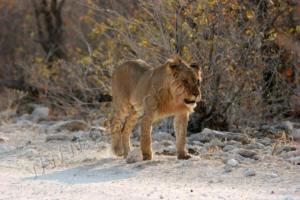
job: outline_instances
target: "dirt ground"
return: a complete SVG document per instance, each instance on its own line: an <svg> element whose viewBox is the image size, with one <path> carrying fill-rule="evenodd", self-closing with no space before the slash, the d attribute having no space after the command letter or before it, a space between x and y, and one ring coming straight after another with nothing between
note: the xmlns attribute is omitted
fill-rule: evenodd
<svg viewBox="0 0 300 200"><path fill-rule="evenodd" d="M66 135L81 137L81 140L71 141L45 141L47 137L46 124L24 120L7 123L3 123L0 127L0 137L5 138L5 142L0 143L0 200L35 199L53 200L60 199L64 200L101 199L131 199L218 199L265 199L300 200L300 165L293 165L278 157L270 155L261 155L260 161L241 163L229 173L224 171L224 160L214 158L206 154L194 155L192 159L183 161L177 160L175 156L155 155L153 161L144 161L128 164L124 159L115 157L110 151L109 138L105 136L100 140L84 139L84 132L69 133L61 131ZM244 171L248 168L255 170L255 176L245 176Z"/></svg>

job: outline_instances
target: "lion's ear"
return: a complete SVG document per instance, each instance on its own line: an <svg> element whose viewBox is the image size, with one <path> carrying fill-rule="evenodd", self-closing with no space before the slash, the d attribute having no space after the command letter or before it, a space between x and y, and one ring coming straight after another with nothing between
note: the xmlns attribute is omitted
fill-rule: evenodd
<svg viewBox="0 0 300 200"><path fill-rule="evenodd" d="M181 60L179 56L178 55L174 55L174 57L173 55L171 59L170 57L167 61L167 63L170 68L170 69L174 70L179 69L179 68L181 64Z"/></svg>

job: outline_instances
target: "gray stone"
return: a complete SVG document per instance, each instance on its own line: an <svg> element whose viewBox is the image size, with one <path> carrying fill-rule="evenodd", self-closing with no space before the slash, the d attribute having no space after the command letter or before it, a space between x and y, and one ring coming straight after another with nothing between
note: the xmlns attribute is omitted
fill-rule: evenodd
<svg viewBox="0 0 300 200"><path fill-rule="evenodd" d="M157 154L162 155L168 155L172 156L176 155L176 150L175 146L167 146L169 147L165 147L161 149L159 149L161 150L157 152Z"/></svg>
<svg viewBox="0 0 300 200"><path fill-rule="evenodd" d="M139 162L143 160L142 153L141 155L141 150L138 148L137 148L133 149L133 150L129 152L128 156L126 157L126 161L128 164L133 163Z"/></svg>
<svg viewBox="0 0 300 200"><path fill-rule="evenodd" d="M217 138L213 138L212 140L211 138L210 145L211 146L215 146L224 147L225 145L221 140Z"/></svg>
<svg viewBox="0 0 300 200"><path fill-rule="evenodd" d="M0 138L0 143L5 143L9 141L10 140L6 137L2 136Z"/></svg>
<svg viewBox="0 0 300 200"><path fill-rule="evenodd" d="M199 154L201 151L201 147L200 147L196 145L187 145L188 152L191 154L195 155L199 155Z"/></svg>
<svg viewBox="0 0 300 200"><path fill-rule="evenodd" d="M163 152L163 150L164 146L159 142L157 141L153 141L152 146L153 151L159 153Z"/></svg>
<svg viewBox="0 0 300 200"><path fill-rule="evenodd" d="M261 139L257 139L257 143L258 142L266 146L270 146L272 144L272 140L269 138L259 138Z"/></svg>
<svg viewBox="0 0 300 200"><path fill-rule="evenodd" d="M232 167L236 167L240 164L239 163L238 161L234 159L231 159L227 161L227 165L231 166Z"/></svg>
<svg viewBox="0 0 300 200"><path fill-rule="evenodd" d="M65 130L72 131L87 130L89 126L87 123L81 120L71 120L69 121L65 121L59 122L47 128L47 132L53 133L55 132L59 132Z"/></svg>
<svg viewBox="0 0 300 200"><path fill-rule="evenodd" d="M295 157L299 157L300 155L300 150L298 150L294 151L286 152L282 153L282 157L287 159L290 158Z"/></svg>
<svg viewBox="0 0 300 200"><path fill-rule="evenodd" d="M158 132L154 132L152 136L152 140L154 141L158 141L169 140L174 141L175 139L172 135L166 132L161 132L162 131Z"/></svg>
<svg viewBox="0 0 300 200"><path fill-rule="evenodd" d="M300 165L300 156L296 157L292 157L288 159L288 161L295 165Z"/></svg>
<svg viewBox="0 0 300 200"><path fill-rule="evenodd" d="M7 144L0 144L0 154L3 153L5 153L15 149L15 147Z"/></svg>
<svg viewBox="0 0 300 200"><path fill-rule="evenodd" d="M47 136L45 141L47 142L52 141L72 141L73 139L73 137L66 135L54 134L56 135L49 135Z"/></svg>
<svg viewBox="0 0 300 200"><path fill-rule="evenodd" d="M224 172L226 173L230 173L232 170L232 166L226 164L224 167Z"/></svg>
<svg viewBox="0 0 300 200"><path fill-rule="evenodd" d="M256 152L251 150L241 149L240 149L236 152L239 154L244 157L249 158L254 158L252 157L256 155Z"/></svg>
<svg viewBox="0 0 300 200"><path fill-rule="evenodd" d="M206 128L200 133L194 134L189 137L189 141L199 141L204 143L209 142L213 139L216 138L222 141L227 140L229 141L232 140L238 141L244 143L249 143L249 140L247 136L243 134L239 133L227 132L213 130Z"/></svg>
<svg viewBox="0 0 300 200"><path fill-rule="evenodd" d="M300 141L300 129L294 129L290 137L295 141Z"/></svg>
<svg viewBox="0 0 300 200"><path fill-rule="evenodd" d="M31 121L38 122L42 120L47 120L49 117L49 110L50 112L49 108L45 107L36 107L33 111L31 115L32 119L33 120Z"/></svg>
<svg viewBox="0 0 300 200"><path fill-rule="evenodd" d="M283 121L285 122L282 122L278 124L275 125L274 128L286 131L289 135L290 134L292 133L294 128L293 129L293 125L292 122L288 121Z"/></svg>
<svg viewBox="0 0 300 200"><path fill-rule="evenodd" d="M246 147L244 148L252 150L255 149L261 149L265 148L265 145L262 144L258 142L254 143L251 143L244 146Z"/></svg>
<svg viewBox="0 0 300 200"><path fill-rule="evenodd" d="M94 141L95 141L99 140L103 137L106 130L104 127L92 127L90 130L89 134L87 135Z"/></svg>
<svg viewBox="0 0 300 200"><path fill-rule="evenodd" d="M223 151L229 151L235 149L236 147L232 145L226 145L223 149Z"/></svg>
<svg viewBox="0 0 300 200"><path fill-rule="evenodd" d="M231 145L239 148L242 146L241 142L236 141L232 140L231 140L227 142L227 145Z"/></svg>
<svg viewBox="0 0 300 200"><path fill-rule="evenodd" d="M293 197L289 196L285 197L284 196L283 200L295 200Z"/></svg>
<svg viewBox="0 0 300 200"><path fill-rule="evenodd" d="M196 134L192 134L192 135L188 137L188 140L191 142L198 141L203 143L211 141L210 140L210 138L205 135L202 135L202 133L198 133Z"/></svg>
<svg viewBox="0 0 300 200"><path fill-rule="evenodd" d="M296 151L297 150L296 147L290 146L285 146L278 148L275 153L276 155L288 152L292 151Z"/></svg>
<svg viewBox="0 0 300 200"><path fill-rule="evenodd" d="M164 147L173 146L175 145L173 141L168 140L164 140L160 142Z"/></svg>
<svg viewBox="0 0 300 200"><path fill-rule="evenodd" d="M244 175L244 176L248 177L251 176L255 176L256 174L256 173L253 169L249 168L248 168L243 171Z"/></svg>
<svg viewBox="0 0 300 200"><path fill-rule="evenodd" d="M203 143L199 141L192 141L191 143L192 145L196 145L203 146Z"/></svg>

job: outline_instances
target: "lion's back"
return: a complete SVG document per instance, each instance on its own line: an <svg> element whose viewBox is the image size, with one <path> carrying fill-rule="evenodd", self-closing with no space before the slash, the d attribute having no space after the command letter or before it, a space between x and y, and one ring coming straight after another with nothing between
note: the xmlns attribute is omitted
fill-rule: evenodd
<svg viewBox="0 0 300 200"><path fill-rule="evenodd" d="M128 100L129 102L130 97L134 91L138 84L141 78L147 71L151 70L152 67L145 62L141 60L135 60L131 61L128 61L116 67L113 73L112 78L112 91L113 99L121 101L125 101Z"/></svg>

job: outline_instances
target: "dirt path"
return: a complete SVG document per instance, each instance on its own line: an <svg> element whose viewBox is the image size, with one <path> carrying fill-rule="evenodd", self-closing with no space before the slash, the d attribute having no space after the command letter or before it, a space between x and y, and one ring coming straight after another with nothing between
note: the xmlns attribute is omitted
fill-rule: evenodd
<svg viewBox="0 0 300 200"><path fill-rule="evenodd" d="M278 166L271 165L267 168L266 166L250 166L256 169L256 176L250 177L244 177L242 171L242 167L231 173L224 173L222 168L224 164L216 161L204 160L197 158L187 161L178 161L171 157L157 156L154 161L131 164L127 164L122 160L109 157L98 160L79 166L71 166L57 170L46 171L46 175L39 175L38 177L21 169L16 169L0 167L0 199L9 199L13 200L20 199L62 199L66 200L85 199L257 199L300 199L300 170L279 168ZM275 169L278 171L278 177L273 174Z"/></svg>
<svg viewBox="0 0 300 200"><path fill-rule="evenodd" d="M2 147L7 147L7 152L0 153L0 199L11 200L27 199L34 200L47 199L51 200L116 199L128 200L153 199L253 199L265 199L300 200L300 168L276 157L266 155L259 161L241 163L227 174L224 170L225 165L221 159L214 159L203 155L195 156L190 160L184 161L179 161L173 156L154 155L154 161L140 162L128 164L122 159L114 157L110 152L108 142L97 142L83 139L81 142L61 141L44 142L47 136L43 131L43 125L23 124L4 125L0 127L0 136L4 136L10 139ZM255 176L245 176L244 171L248 167L255 171Z"/></svg>

